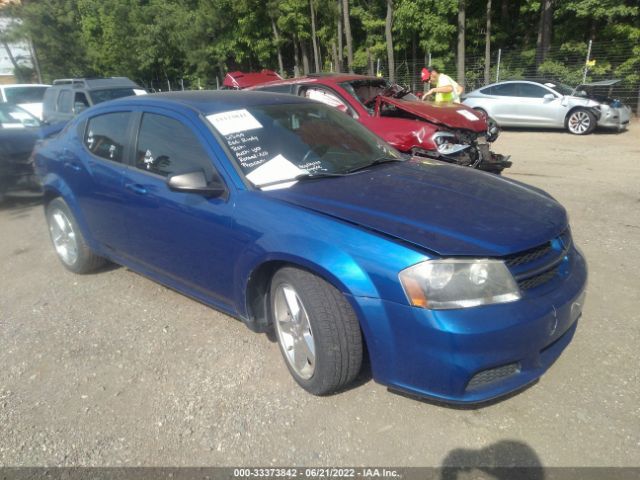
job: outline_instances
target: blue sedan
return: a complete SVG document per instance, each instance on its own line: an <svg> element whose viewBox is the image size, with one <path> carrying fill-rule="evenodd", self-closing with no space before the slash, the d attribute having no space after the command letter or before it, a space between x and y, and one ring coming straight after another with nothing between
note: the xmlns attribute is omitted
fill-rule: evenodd
<svg viewBox="0 0 640 480"><path fill-rule="evenodd" d="M504 395L535 381L557 359L574 334L582 309L587 273L583 256L573 243L565 209L543 191L505 178L421 158L407 159L354 120L330 107L298 97L256 92L177 92L116 100L90 108L74 119L60 135L42 144L36 152L36 166L45 188L45 211L53 245L64 267L76 273L92 272L108 260L127 267L243 321L252 331L274 331L288 371L305 390L318 395L339 391L355 379L367 354L375 381L396 389L449 402L474 403Z"/></svg>

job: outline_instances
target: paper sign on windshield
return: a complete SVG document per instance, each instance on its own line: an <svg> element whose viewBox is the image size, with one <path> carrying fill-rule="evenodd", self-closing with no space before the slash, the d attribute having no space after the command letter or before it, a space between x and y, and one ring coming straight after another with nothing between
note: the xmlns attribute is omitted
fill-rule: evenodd
<svg viewBox="0 0 640 480"><path fill-rule="evenodd" d="M306 173L306 171L299 168L280 154L273 158L246 175L247 179L257 186L265 185L271 183L293 179L298 175ZM284 186L291 186L290 185L281 185Z"/></svg>
<svg viewBox="0 0 640 480"><path fill-rule="evenodd" d="M209 115L205 118L223 135L226 135L261 128L263 127L259 122L250 112L245 109L241 109L239 110L229 111L221 113Z"/></svg>

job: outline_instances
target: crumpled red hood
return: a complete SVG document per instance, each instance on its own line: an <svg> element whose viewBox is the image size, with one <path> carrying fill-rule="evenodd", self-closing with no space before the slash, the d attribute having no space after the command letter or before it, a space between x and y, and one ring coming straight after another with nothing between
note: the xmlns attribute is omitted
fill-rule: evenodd
<svg viewBox="0 0 640 480"><path fill-rule="evenodd" d="M487 123L483 116L466 106L461 104L451 103L442 103L415 101L409 101L388 97L381 97L381 101L394 106L411 114L422 118L432 123L446 126L452 129L464 129L479 133L487 130Z"/></svg>

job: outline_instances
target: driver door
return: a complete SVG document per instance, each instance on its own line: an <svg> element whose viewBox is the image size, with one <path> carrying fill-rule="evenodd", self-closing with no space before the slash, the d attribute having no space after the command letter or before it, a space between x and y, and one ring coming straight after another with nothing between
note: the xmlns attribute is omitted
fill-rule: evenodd
<svg viewBox="0 0 640 480"><path fill-rule="evenodd" d="M124 201L125 220L128 228L129 245L126 253L130 260L138 264L145 270L161 276L170 285L178 282L199 296L204 296L219 304L228 305L232 303L232 268L241 242L234 241L230 222L232 205L227 194L217 198L207 198L203 195L173 191L168 188L166 181L169 175L201 170L209 180L216 176L222 179L214 165L212 152L189 119L175 116L174 112L155 111L139 114L132 163L124 174L124 189L126 197Z"/></svg>

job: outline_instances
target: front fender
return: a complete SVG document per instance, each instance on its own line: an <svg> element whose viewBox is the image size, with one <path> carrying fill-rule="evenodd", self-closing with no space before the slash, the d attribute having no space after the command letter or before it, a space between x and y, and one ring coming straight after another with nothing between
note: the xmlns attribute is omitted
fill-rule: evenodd
<svg viewBox="0 0 640 480"><path fill-rule="evenodd" d="M296 265L306 269L323 278L345 294L357 297L379 298L379 293L372 280L367 273L350 254L331 244L321 240L297 235L279 235L273 234L263 236L242 253L234 274L235 295L235 303L240 309L239 313L244 317L248 317L246 297L247 287L253 273L266 263L271 262L281 262Z"/></svg>

